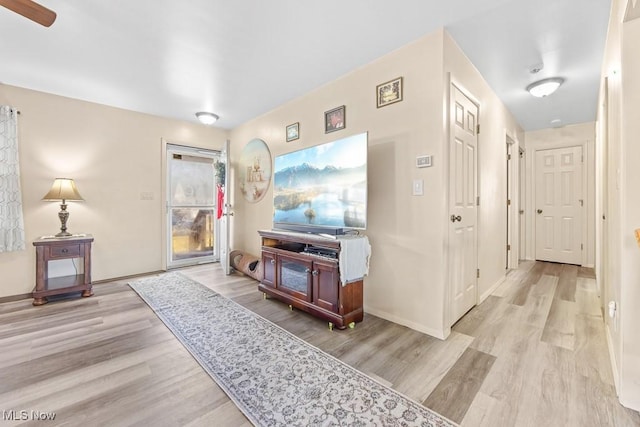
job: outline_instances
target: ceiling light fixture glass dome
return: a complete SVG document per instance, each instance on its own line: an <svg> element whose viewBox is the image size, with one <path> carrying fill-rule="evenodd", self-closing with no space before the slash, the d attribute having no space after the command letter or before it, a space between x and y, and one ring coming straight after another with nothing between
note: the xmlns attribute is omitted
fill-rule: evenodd
<svg viewBox="0 0 640 427"><path fill-rule="evenodd" d="M533 83L527 86L526 90L532 95L536 97L545 97L550 95L556 91L564 81L564 78L555 77L541 80Z"/></svg>
<svg viewBox="0 0 640 427"><path fill-rule="evenodd" d="M219 116L213 113L209 112L199 112L195 113L200 122L206 125L211 125L216 122L219 118Z"/></svg>

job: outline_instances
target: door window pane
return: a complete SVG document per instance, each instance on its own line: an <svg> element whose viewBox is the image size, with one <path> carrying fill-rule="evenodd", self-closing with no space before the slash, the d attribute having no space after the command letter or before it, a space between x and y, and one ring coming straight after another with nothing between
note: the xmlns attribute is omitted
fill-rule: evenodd
<svg viewBox="0 0 640 427"><path fill-rule="evenodd" d="M191 156L183 154L173 154L170 164L171 184L171 205L188 206L211 205L215 203L214 199L215 195L214 180L214 162L212 158Z"/></svg>
<svg viewBox="0 0 640 427"><path fill-rule="evenodd" d="M213 256L214 241L213 226L213 209L191 208L171 208L171 222L172 226L171 230L172 258L173 261L198 257Z"/></svg>

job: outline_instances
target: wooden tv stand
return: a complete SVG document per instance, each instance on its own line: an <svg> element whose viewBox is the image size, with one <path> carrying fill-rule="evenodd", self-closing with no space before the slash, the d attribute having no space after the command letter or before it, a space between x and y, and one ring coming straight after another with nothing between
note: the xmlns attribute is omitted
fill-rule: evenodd
<svg viewBox="0 0 640 427"><path fill-rule="evenodd" d="M258 287L263 293L289 304L290 308L294 307L326 320L329 322L329 328L345 329L347 326L353 328L355 323L363 320L363 283L362 279L344 285L340 284L339 263L340 241L316 235L281 231L263 230L258 232L262 239L262 263L264 270L264 277ZM336 257L317 255L304 252L305 247L313 247L335 253Z"/></svg>

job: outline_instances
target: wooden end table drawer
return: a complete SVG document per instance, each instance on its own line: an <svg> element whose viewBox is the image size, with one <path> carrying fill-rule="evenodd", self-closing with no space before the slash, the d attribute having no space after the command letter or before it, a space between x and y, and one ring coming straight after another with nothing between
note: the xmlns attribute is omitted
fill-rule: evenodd
<svg viewBox="0 0 640 427"><path fill-rule="evenodd" d="M80 245L78 244L72 244L70 245L59 245L50 247L50 258L67 258L80 256L81 252Z"/></svg>

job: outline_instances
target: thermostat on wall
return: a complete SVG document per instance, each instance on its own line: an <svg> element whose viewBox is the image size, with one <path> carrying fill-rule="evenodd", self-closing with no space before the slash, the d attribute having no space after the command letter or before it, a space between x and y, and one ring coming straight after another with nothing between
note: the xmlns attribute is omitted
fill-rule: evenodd
<svg viewBox="0 0 640 427"><path fill-rule="evenodd" d="M430 155L423 155L425 156L420 156L416 157L416 167L421 168L427 167L431 167L432 165L432 156Z"/></svg>

